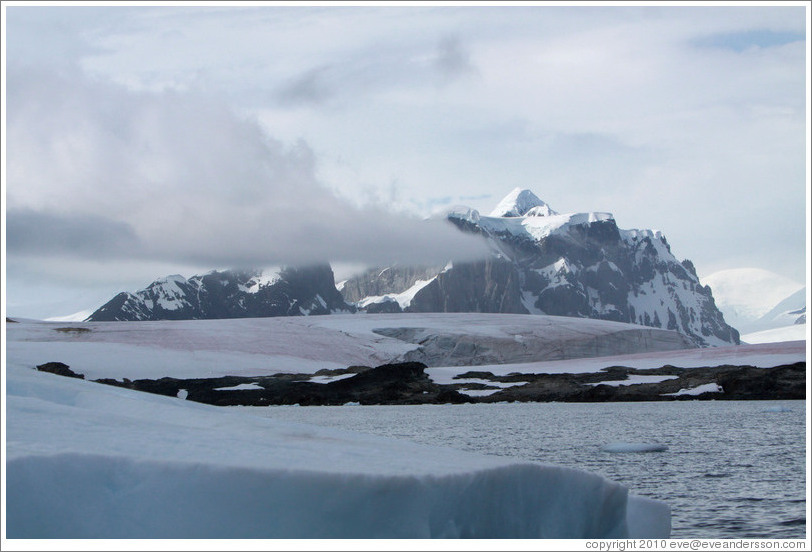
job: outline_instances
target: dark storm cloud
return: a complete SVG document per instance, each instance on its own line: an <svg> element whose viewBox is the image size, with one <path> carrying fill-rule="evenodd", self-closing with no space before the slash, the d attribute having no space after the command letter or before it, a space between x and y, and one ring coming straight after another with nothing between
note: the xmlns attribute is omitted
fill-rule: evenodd
<svg viewBox="0 0 812 552"><path fill-rule="evenodd" d="M177 92L135 92L113 84L88 79L74 69L61 73L17 67L8 72L8 149L9 253L107 258L123 255L148 261L171 261L219 266L260 266L328 261L376 264L396 261L438 263L454 258L470 258L484 252L480 241L457 231L453 226L390 212L380 204L360 208L330 192L317 178L318 160L307 143L285 144L268 136L256 121L240 117L214 99Z"/></svg>
<svg viewBox="0 0 812 552"><path fill-rule="evenodd" d="M43 255L72 256L89 258L126 257L138 252L140 245L131 227L127 224L92 215L66 215L24 210L9 210L6 215L7 232L6 243L8 253L39 256Z"/></svg>

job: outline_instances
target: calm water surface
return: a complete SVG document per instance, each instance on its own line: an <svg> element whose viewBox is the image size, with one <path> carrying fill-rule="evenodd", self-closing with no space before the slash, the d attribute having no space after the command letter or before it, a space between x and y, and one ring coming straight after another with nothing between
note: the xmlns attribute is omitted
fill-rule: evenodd
<svg viewBox="0 0 812 552"><path fill-rule="evenodd" d="M627 486L633 493L665 501L672 507L673 538L805 538L805 508L806 463L805 448L805 401L682 401L637 403L520 403L400 406L276 407L251 410L274 418L342 428L461 449L567 466L597 473ZM602 445L616 441L667 444L665 452L634 453L609 453L601 450Z"/></svg>

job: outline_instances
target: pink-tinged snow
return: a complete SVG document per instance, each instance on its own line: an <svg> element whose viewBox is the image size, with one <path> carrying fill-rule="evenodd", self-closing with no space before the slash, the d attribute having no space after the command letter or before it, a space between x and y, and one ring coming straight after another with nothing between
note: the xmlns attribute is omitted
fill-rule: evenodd
<svg viewBox="0 0 812 552"><path fill-rule="evenodd" d="M64 362L89 379L110 378L158 378L166 376L181 378L266 375L281 373L314 373L321 369L334 369L357 365L375 366L392 361L419 346L375 333L379 328L415 328L482 338L509 338L518 343L528 343L534 340L560 341L562 349L578 340L641 328L633 325L606 321L563 317L466 313L462 314L383 314L184 321L59 323L22 320L16 324L7 324L6 339L8 362L29 368L52 360ZM686 368L727 364L743 364L768 367L805 360L805 341L658 352L568 360L477 366L476 369L502 375L514 372L545 373L595 372L613 364L637 368L653 368L668 364ZM431 368L427 371L438 383L450 383L452 377L469 369L461 367ZM85 332L62 332L55 329L64 327L89 329Z"/></svg>
<svg viewBox="0 0 812 552"><path fill-rule="evenodd" d="M6 370L6 535L9 539L54 538L407 538L438 537L509 538L668 538L670 531L670 510L666 504L629 495L627 489L600 476L562 467L523 462L277 420L252 414L43 373L12 364Z"/></svg>
<svg viewBox="0 0 812 552"><path fill-rule="evenodd" d="M622 366L631 368L650 369L670 365L683 368L714 367L728 364L733 365L748 365L763 368L768 368L806 360L806 341L801 341L787 342L658 352L555 361L477 366L473 368L467 367L432 367L425 370L432 380L441 384L454 383L454 377L471 369L478 371L490 372L497 376L508 375L514 373L549 374L572 373L594 373L613 366Z"/></svg>
<svg viewBox="0 0 812 552"><path fill-rule="evenodd" d="M345 368L351 365L375 366L393 361L419 345L374 333L379 328L420 328L482 338L511 338L515 340L576 340L631 330L640 330L639 326L599 320L543 316L485 314L401 314L343 315L216 320L60 323L23 320L7 326L8 359L22 365L34 366L51 361L64 362L89 379L110 378L158 378L166 376L181 378L266 375L278 373L313 373L321 369ZM64 327L85 329L90 331L56 331ZM660 330L645 328L647 332Z"/></svg>
<svg viewBox="0 0 812 552"><path fill-rule="evenodd" d="M318 325L319 317L287 317L283 318L142 322L96 322L64 324L22 320L17 324L7 324L8 360L24 366L34 366L51 361L64 362L89 379L110 378L157 378L165 376L184 378L266 375L284 372L313 373L321 369L345 368L351 365L375 365L382 364L416 346L383 336L361 337ZM59 332L56 328L86 328L87 332Z"/></svg>
<svg viewBox="0 0 812 552"><path fill-rule="evenodd" d="M381 336L372 331L379 328L418 328L472 336L477 336L522 339L542 335L550 339L571 339L577 337L587 338L627 330L640 330L641 326L617 322L592 319L555 316L533 316L521 314L461 313L396 313L398 314L350 315L336 315L321 317L311 323L323 329L332 329L351 335L380 341ZM649 331L657 328L641 328Z"/></svg>

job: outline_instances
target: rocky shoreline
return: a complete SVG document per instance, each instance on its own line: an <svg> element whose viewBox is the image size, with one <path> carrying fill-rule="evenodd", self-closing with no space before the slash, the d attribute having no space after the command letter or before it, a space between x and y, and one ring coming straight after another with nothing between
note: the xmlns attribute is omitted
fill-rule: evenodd
<svg viewBox="0 0 812 552"><path fill-rule="evenodd" d="M417 362L405 362L374 367L356 366L334 370L321 370L313 374L286 373L267 376L230 376L214 378L182 379L167 377L156 379L98 379L89 381L221 406L320 405L387 405L512 402L617 402L685 400L801 400L806 399L806 362L800 362L768 368L740 365L694 368L682 368L668 365L650 369L638 369L619 366L608 367L598 372L553 374L515 373L498 377L490 372L472 370L458 375L448 384L435 383L425 372L427 365ZM37 370L70 377L85 378L61 362L49 362L38 366Z"/></svg>

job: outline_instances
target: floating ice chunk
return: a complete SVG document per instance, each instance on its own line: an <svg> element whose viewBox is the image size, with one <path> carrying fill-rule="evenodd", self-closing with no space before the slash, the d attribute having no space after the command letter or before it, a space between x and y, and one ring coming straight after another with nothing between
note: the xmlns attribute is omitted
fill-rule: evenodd
<svg viewBox="0 0 812 552"><path fill-rule="evenodd" d="M606 444L601 449L606 452L619 453L652 452L661 452L669 449L666 445L655 443L638 443L616 442Z"/></svg>
<svg viewBox="0 0 812 552"><path fill-rule="evenodd" d="M188 396L188 391L185 389L180 389L177 394L176 397L182 399L186 399Z"/></svg>

